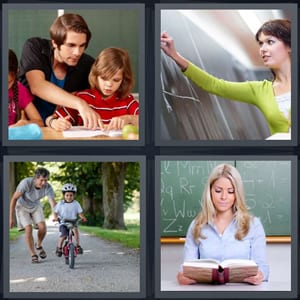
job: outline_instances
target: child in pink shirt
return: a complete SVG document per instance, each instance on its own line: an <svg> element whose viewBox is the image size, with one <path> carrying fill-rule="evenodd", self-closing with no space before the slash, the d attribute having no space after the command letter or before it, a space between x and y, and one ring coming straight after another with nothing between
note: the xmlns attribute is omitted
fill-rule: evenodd
<svg viewBox="0 0 300 300"><path fill-rule="evenodd" d="M9 58L8 62L9 66L8 79L8 126L20 126L25 125L31 123L35 123L40 126L45 126L37 110L32 102L33 97L27 88L20 83L17 79L18 67L18 61L15 53L9 48Z"/></svg>

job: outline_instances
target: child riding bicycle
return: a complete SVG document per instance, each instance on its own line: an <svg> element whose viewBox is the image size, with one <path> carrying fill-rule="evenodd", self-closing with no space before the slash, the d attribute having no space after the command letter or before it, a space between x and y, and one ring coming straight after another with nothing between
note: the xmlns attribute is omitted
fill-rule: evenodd
<svg viewBox="0 0 300 300"><path fill-rule="evenodd" d="M54 209L54 216L53 221L57 221L60 219L61 221L66 220L71 220L75 221L79 217L83 223L87 221L86 216L83 215L83 211L81 206L78 201L74 200L75 195L77 191L76 185L69 183L63 185L62 189L63 197L64 199L58 202ZM60 235L57 246L56 251L56 255L61 258L62 255L62 244L67 236L68 231L66 226L62 223L59 227ZM79 254L83 254L83 250L79 242L79 234L78 229L76 224L73 230L74 232L74 237L76 242L76 246Z"/></svg>

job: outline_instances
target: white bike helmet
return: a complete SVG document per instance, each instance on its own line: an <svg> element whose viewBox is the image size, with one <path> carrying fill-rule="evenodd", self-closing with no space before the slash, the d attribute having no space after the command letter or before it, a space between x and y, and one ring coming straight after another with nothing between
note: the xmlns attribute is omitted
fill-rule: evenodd
<svg viewBox="0 0 300 300"><path fill-rule="evenodd" d="M62 188L62 192L72 192L76 193L77 191L77 190L76 186L70 183L65 183L67 184L64 184Z"/></svg>

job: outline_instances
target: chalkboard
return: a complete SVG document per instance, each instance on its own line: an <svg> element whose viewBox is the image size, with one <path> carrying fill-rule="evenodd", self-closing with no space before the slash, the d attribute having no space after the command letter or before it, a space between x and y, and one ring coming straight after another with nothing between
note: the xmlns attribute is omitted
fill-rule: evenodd
<svg viewBox="0 0 300 300"><path fill-rule="evenodd" d="M201 209L201 199L205 184L209 175L214 167L221 163L230 163L238 169L242 177L244 185L246 197L246 204L252 214L260 218L264 227L267 236L285 236L291 234L291 165L290 161L197 161L161 161L161 181L160 192L161 196L160 203L161 237L185 237L189 225Z"/></svg>
<svg viewBox="0 0 300 300"><path fill-rule="evenodd" d="M65 9L64 13L76 13L81 15L86 21L92 33L92 37L86 52L95 58L105 47L120 47L127 50L131 60L135 81L134 92L138 92L138 86L139 78L138 73L139 45L139 10L135 9L117 9L117 5L115 9L72 9L74 10ZM22 48L25 41L31 37L40 37L50 39L49 33L49 29L53 21L58 15L58 9L31 9L29 5L27 9L9 9L8 14L8 46L14 50L20 60Z"/></svg>

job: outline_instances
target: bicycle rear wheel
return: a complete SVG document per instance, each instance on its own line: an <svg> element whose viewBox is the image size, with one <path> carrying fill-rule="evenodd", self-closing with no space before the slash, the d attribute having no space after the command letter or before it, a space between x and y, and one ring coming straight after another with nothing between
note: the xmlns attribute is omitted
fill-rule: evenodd
<svg viewBox="0 0 300 300"><path fill-rule="evenodd" d="M69 267L73 269L75 264L75 247L73 243L71 243L69 247Z"/></svg>

